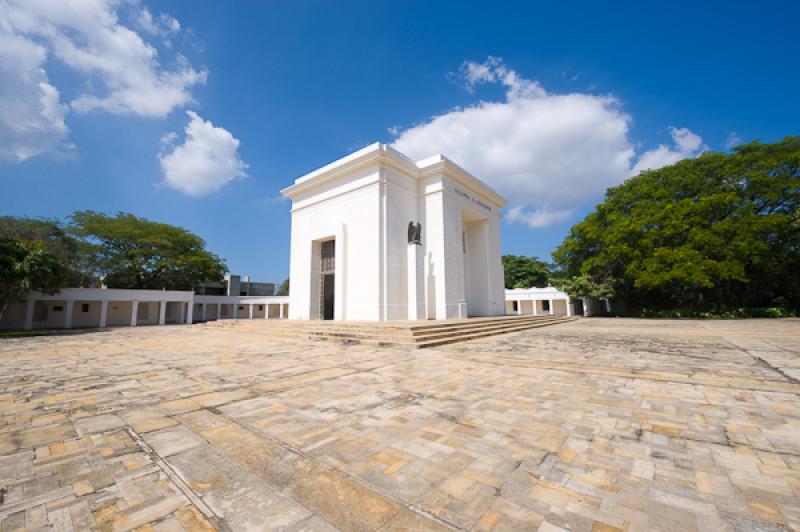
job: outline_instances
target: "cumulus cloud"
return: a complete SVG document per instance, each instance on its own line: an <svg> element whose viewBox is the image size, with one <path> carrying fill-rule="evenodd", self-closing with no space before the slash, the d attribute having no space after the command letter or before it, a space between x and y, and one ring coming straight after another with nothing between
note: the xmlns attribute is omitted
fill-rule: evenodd
<svg viewBox="0 0 800 532"><path fill-rule="evenodd" d="M63 147L68 131L64 118L67 108L60 100L59 91L50 83L43 67L46 57L46 51L44 47L24 37L15 35L8 26L0 21L0 161L22 162L34 156Z"/></svg>
<svg viewBox="0 0 800 532"><path fill-rule="evenodd" d="M419 125L399 131L392 146L418 160L436 153L443 153L482 179L511 201L508 212L509 221L525 223L532 227L542 227L566 220L580 207L599 198L606 189L644 168L655 168L697 155L704 147L699 136L684 128L671 128L674 147L660 146L638 155L629 139L630 116L624 112L617 98L583 93L550 94L536 81L526 79L506 66L501 59L491 57L483 63L465 62L459 71L469 91L482 84L501 84L506 90L503 101L481 101L472 106L450 110Z"/></svg>
<svg viewBox="0 0 800 532"><path fill-rule="evenodd" d="M114 0L60 0L56 2L47 0L12 0L6 4L4 16L17 33L34 36L47 44L55 57L72 69L89 77L93 81L98 81L96 90L89 85L90 90L77 96L70 104L73 109L83 112L99 109L114 113L147 116L164 116L174 108L192 102L190 87L206 80L206 71L193 69L184 57L177 55L172 69L162 67L158 60L158 51L137 33L120 22L117 10L119 2Z"/></svg>
<svg viewBox="0 0 800 532"><path fill-rule="evenodd" d="M18 161L53 150L61 144L69 131L63 120L68 111L87 112L96 110L149 117L163 117L174 109L193 102L191 88L206 81L207 71L194 69L185 57L175 53L169 58L160 57L158 49L142 37L149 35L164 38L180 30L180 22L166 14L153 15L134 0L2 0L0 4L0 70L0 133L3 144L1 157ZM81 83L67 103L61 103L61 93L49 79L46 71L47 61L59 61L77 74ZM124 10L129 26L120 19Z"/></svg>
<svg viewBox="0 0 800 532"><path fill-rule="evenodd" d="M638 175L641 171L648 170L653 170L673 164L683 159L695 157L708 149L703 143L702 138L692 132L686 128L680 128L670 127L670 132L674 143L673 147L662 144L655 148L647 151L641 154L632 169L631 175Z"/></svg>
<svg viewBox="0 0 800 532"><path fill-rule="evenodd" d="M174 144L177 139L177 133L169 133L162 137L161 152L158 157L164 177L164 183L170 187L195 197L206 195L218 189L232 180L246 176L247 165L239 158L238 151L240 141L224 128L214 126L211 121L205 120L194 112L188 110L189 122L185 129L185 141L179 145Z"/></svg>

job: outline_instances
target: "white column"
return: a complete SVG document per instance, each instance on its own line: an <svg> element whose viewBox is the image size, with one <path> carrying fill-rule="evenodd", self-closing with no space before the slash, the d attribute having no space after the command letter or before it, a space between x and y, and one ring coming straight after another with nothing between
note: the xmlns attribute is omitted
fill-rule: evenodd
<svg viewBox="0 0 800 532"><path fill-rule="evenodd" d="M554 301L553 299L549 299L549 313L550 315L554 315Z"/></svg>
<svg viewBox="0 0 800 532"><path fill-rule="evenodd" d="M517 313L518 315L522 315L522 300L518 300L517 303Z"/></svg>
<svg viewBox="0 0 800 532"><path fill-rule="evenodd" d="M281 302L279 306L280 308L280 316L279 314L280 319L284 319L284 304L282 303Z"/></svg>
<svg viewBox="0 0 800 532"><path fill-rule="evenodd" d="M105 328L107 325L107 321L108 301L101 301L100 314L99 324L99 328Z"/></svg>
<svg viewBox="0 0 800 532"><path fill-rule="evenodd" d="M202 303L201 306L201 321L206 321L206 315L207 307L207 303Z"/></svg>
<svg viewBox="0 0 800 532"><path fill-rule="evenodd" d="M426 318L425 305L424 266L424 253L421 245L415 244L408 244L407 263L407 319L412 320L420 320Z"/></svg>
<svg viewBox="0 0 800 532"><path fill-rule="evenodd" d="M222 303L217 303L216 310L216 319L218 322L221 318Z"/></svg>
<svg viewBox="0 0 800 532"><path fill-rule="evenodd" d="M265 306L265 312L264 319L269 319L269 311L270 307L269 303L266 303Z"/></svg>
<svg viewBox="0 0 800 532"><path fill-rule="evenodd" d="M248 319L253 319L253 313L254 309L253 308L253 304L249 304L248 309Z"/></svg>
<svg viewBox="0 0 800 532"><path fill-rule="evenodd" d="M65 312L64 329L68 329L72 328L72 319L74 303L74 299L66 301Z"/></svg>
<svg viewBox="0 0 800 532"><path fill-rule="evenodd" d="M25 316L24 325L24 330L31 330L33 327L33 318L35 303L36 301L33 299L28 299L26 302Z"/></svg>
<svg viewBox="0 0 800 532"><path fill-rule="evenodd" d="M535 299L533 299L532 302L533 310L533 314L534 316L538 315L538 301Z"/></svg>
<svg viewBox="0 0 800 532"><path fill-rule="evenodd" d="M160 301L159 304L159 315L158 324L160 325L164 325L165 323L166 308L167 302L165 301Z"/></svg>
<svg viewBox="0 0 800 532"><path fill-rule="evenodd" d="M571 317L572 313L571 305L571 301L570 299L566 299L566 313L567 317Z"/></svg>
<svg viewBox="0 0 800 532"><path fill-rule="evenodd" d="M237 319L238 305L238 303L234 303L233 305L232 303L232 317L234 320Z"/></svg>
<svg viewBox="0 0 800 532"><path fill-rule="evenodd" d="M137 301L132 301L131 304L131 309L130 326L133 326L132 327L137 325L138 307L139 302Z"/></svg>
<svg viewBox="0 0 800 532"><path fill-rule="evenodd" d="M193 315L194 303L191 301L186 303L186 319L185 323L191 325L193 322Z"/></svg>

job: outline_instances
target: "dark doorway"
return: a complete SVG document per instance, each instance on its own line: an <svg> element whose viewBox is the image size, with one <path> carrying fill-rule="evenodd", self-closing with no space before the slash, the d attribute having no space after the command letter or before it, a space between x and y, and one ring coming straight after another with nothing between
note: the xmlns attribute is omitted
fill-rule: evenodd
<svg viewBox="0 0 800 532"><path fill-rule="evenodd" d="M325 274L323 277L323 298L322 319L326 320L330 320L334 319L334 296L335 274Z"/></svg>
<svg viewBox="0 0 800 532"><path fill-rule="evenodd" d="M323 320L334 320L335 282L335 240L330 240L321 243L321 273L320 278L321 284L320 297L320 313Z"/></svg>

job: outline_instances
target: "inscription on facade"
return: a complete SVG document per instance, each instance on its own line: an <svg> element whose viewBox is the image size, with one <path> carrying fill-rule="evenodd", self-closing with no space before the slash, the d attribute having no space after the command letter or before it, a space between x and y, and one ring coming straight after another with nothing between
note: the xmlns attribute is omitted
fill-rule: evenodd
<svg viewBox="0 0 800 532"><path fill-rule="evenodd" d="M492 208L488 205L480 200L465 192L457 187L454 187L454 192L458 195L478 206L486 210L491 212Z"/></svg>

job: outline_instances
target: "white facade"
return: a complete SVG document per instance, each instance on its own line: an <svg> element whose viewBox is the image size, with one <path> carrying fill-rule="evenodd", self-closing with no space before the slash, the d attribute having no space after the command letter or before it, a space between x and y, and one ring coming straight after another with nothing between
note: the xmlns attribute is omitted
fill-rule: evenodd
<svg viewBox="0 0 800 532"><path fill-rule="evenodd" d="M547 315L572 316L574 312L572 302L568 294L553 287L549 286L542 288L510 289L505 290L505 309L507 315Z"/></svg>
<svg viewBox="0 0 800 532"><path fill-rule="evenodd" d="M281 192L292 200L292 219L289 317L294 319L381 320L429 319L501 315L505 313L503 274L500 250L500 208L507 202L486 185L441 155L415 162L385 144L376 143L302 177ZM408 244L408 222L418 222L422 224L421 245Z"/></svg>
<svg viewBox="0 0 800 532"><path fill-rule="evenodd" d="M249 318L280 319L288 316L288 296L227 296L197 295L190 291L178 291L88 288L64 288L58 294L48 295L32 292L24 302L10 304L0 321L0 329L102 328L116 326L180 324L221 319L245 319Z"/></svg>
<svg viewBox="0 0 800 532"><path fill-rule="evenodd" d="M193 299L195 320L201 322L225 319L283 319L288 317L288 296L226 296L204 295L195 294Z"/></svg>

